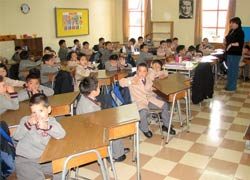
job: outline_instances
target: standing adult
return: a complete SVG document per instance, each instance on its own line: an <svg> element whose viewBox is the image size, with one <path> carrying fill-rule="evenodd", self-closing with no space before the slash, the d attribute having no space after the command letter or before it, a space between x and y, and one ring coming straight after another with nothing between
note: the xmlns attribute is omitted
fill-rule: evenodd
<svg viewBox="0 0 250 180"><path fill-rule="evenodd" d="M239 67L239 63L241 58L243 46L244 44L244 33L241 26L241 19L238 17L234 17L230 19L230 30L228 34L225 38L226 46L226 58L227 62L228 70L227 84L226 85L225 90L230 91L235 91L237 88L237 83Z"/></svg>

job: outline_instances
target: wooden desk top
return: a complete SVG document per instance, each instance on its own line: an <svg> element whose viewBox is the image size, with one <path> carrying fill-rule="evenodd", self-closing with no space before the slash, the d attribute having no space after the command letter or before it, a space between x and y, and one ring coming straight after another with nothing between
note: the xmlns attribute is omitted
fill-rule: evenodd
<svg viewBox="0 0 250 180"><path fill-rule="evenodd" d="M190 87L184 84L184 83L187 79L184 75L177 73L173 74L170 74L167 78L156 80L154 82L153 86L162 93L166 95L174 94L175 93L189 88Z"/></svg>
<svg viewBox="0 0 250 180"><path fill-rule="evenodd" d="M22 117L29 115L30 115L30 110L29 103L28 101L24 101L19 103L19 107L21 107L17 110L9 110L0 115L0 120L5 120L9 126L13 126L18 125ZM75 100L79 93L80 92L70 92L72 93L67 93L51 96L49 98L49 104L51 105L52 109L52 115L53 113L53 108L57 108L61 106L64 106L72 104L74 100Z"/></svg>
<svg viewBox="0 0 250 180"><path fill-rule="evenodd" d="M60 120L60 124L62 125L66 132L66 136L62 139L58 140L51 138L42 155L40 159L41 163L55 160L67 157L70 155L82 152L93 149L94 149L109 145L106 137L105 128L87 122L88 117L87 119L84 115L80 117L82 118L74 119L74 116L68 117L65 118Z"/></svg>

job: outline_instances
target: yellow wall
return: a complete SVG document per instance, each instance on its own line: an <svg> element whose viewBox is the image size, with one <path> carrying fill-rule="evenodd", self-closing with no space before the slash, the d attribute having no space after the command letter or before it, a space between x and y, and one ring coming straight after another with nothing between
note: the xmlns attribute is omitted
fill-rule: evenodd
<svg viewBox="0 0 250 180"><path fill-rule="evenodd" d="M86 40L90 42L91 45L96 44L101 36L108 40L113 40L113 31L116 31L114 24L112 22L112 17L114 17L114 6L115 0L0 0L0 35L13 34L20 36L20 34L36 34L40 37L43 37L43 42L44 46L50 46L57 50L58 48L58 42L60 38L56 38L55 27L55 20L54 9L55 7L78 8L89 8L90 35L75 37L64 38L67 42L68 46L72 46L73 42L73 39L78 38L81 42ZM14 43L11 41L9 42L0 42L0 56L4 56L9 57L13 52ZM20 11L20 7L22 3L28 3L31 9L29 14L24 14Z"/></svg>

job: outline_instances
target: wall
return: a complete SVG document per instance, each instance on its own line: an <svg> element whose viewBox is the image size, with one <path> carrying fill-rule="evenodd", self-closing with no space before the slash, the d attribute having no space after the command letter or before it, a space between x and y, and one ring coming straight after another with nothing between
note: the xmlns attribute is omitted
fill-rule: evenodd
<svg viewBox="0 0 250 180"><path fill-rule="evenodd" d="M55 27L54 7L79 8L89 8L90 34L85 36L63 38L67 41L68 46L72 46L73 42L73 39L77 38L81 41L87 40L92 45L98 42L98 38L102 36L103 37L108 40L113 40L113 31L115 31L111 18L114 16L113 12L115 0L10 0L0 0L0 35L16 34L19 38L20 34L36 34L40 37L43 37L43 42L44 46L50 46L56 50L58 49L58 42L60 38L56 38ZM0 56L4 56L9 57L13 52L14 43L13 42L0 42ZM20 7L22 3L28 3L31 9L30 13L25 15L20 11Z"/></svg>

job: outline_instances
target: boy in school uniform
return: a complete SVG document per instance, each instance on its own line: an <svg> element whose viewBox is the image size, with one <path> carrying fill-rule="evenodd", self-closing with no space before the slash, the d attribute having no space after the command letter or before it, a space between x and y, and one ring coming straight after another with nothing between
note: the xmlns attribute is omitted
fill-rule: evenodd
<svg viewBox="0 0 250 180"><path fill-rule="evenodd" d="M162 79L167 77L168 76L168 72L167 70L163 70L162 68L163 64L162 61L158 60L154 60L152 63L151 68L149 68L149 72L150 76L151 76L155 79Z"/></svg>
<svg viewBox="0 0 250 180"><path fill-rule="evenodd" d="M71 50L76 52L80 52L81 48L81 45L79 40L77 39L76 39L73 41L74 45L71 49Z"/></svg>
<svg viewBox="0 0 250 180"><path fill-rule="evenodd" d="M45 178L44 174L53 175L51 163L39 164L39 160L48 143L50 138L61 139L66 135L65 131L62 127L56 120L54 117L50 117L51 107L48 102L48 98L43 94L39 93L32 96L29 102L30 107L31 111L31 115L23 117L20 121L20 123L15 132L13 138L18 141L16 148L16 157L15 162L17 179L22 180L44 180ZM55 180L61 179L61 174L56 174L52 177Z"/></svg>
<svg viewBox="0 0 250 180"><path fill-rule="evenodd" d="M19 91L18 93L18 97L19 101L24 101L30 99L34 94L43 93L47 96L52 96L54 94L54 90L45 86L40 85L40 79L38 75L37 74L33 74L31 73L26 77L26 81L25 88Z"/></svg>
<svg viewBox="0 0 250 180"><path fill-rule="evenodd" d="M70 67L76 67L78 65L78 61L77 59L78 55L77 52L73 51L72 51L70 52L69 53L67 59L68 60L67 65Z"/></svg>
<svg viewBox="0 0 250 180"><path fill-rule="evenodd" d="M79 86L80 92L81 92L81 96L76 108L76 114L82 114L99 111L101 110L101 105L98 101L97 103L96 97L100 94L100 89L98 84L98 80L94 77L85 77L81 82ZM112 149L114 161L119 162L123 161L127 158L126 157L125 153L129 151L129 149L128 148L124 148L124 146L121 140L114 140L113 143Z"/></svg>
<svg viewBox="0 0 250 180"><path fill-rule="evenodd" d="M114 54L115 55L111 55L109 59L110 60L105 63L105 67L106 71L112 71L127 70L131 70L132 68L132 66L130 64L126 63L125 58L121 56L119 58L118 55Z"/></svg>
<svg viewBox="0 0 250 180"><path fill-rule="evenodd" d="M167 42L163 40L163 41L160 42L160 45L158 49L157 50L157 56L166 57L168 57L172 54L171 49L170 51L167 47Z"/></svg>
<svg viewBox="0 0 250 180"><path fill-rule="evenodd" d="M146 63L147 60L152 60L153 58L153 54L149 53L148 54L148 50L149 50L147 45L146 44L142 44L140 47L140 54L137 61L136 60L136 64L145 63Z"/></svg>
<svg viewBox="0 0 250 180"><path fill-rule="evenodd" d="M177 63L182 63L180 62L186 59L186 58L185 54L186 56L186 49L184 45L178 45L176 49L176 53L175 60Z"/></svg>
<svg viewBox="0 0 250 180"><path fill-rule="evenodd" d="M131 38L128 42L128 43L125 47L125 44L122 48L122 53L126 53L124 54L128 53L126 54L131 54L135 52L135 47L134 46L136 42L137 41L133 38Z"/></svg>
<svg viewBox="0 0 250 180"><path fill-rule="evenodd" d="M135 49L138 51L140 51L140 47L144 42L144 40L142 36L139 36L138 39L137 43L135 45Z"/></svg>
<svg viewBox="0 0 250 180"><path fill-rule="evenodd" d="M4 77L3 78L3 80L5 83L7 85L15 87L24 87L22 86L26 83L23 81L15 80L8 77L7 78L8 72L7 74L8 70L6 66L7 65L1 64L0 64L0 76Z"/></svg>
<svg viewBox="0 0 250 180"><path fill-rule="evenodd" d="M100 52L104 47L105 40L102 36L100 39L99 37L99 43L95 45L94 45L92 49L96 52Z"/></svg>
<svg viewBox="0 0 250 180"><path fill-rule="evenodd" d="M113 46L111 42L110 41L106 41L108 42L105 42L105 49L102 50L101 53L102 54L101 59L103 64L105 64L109 59L109 58L113 53Z"/></svg>
<svg viewBox="0 0 250 180"><path fill-rule="evenodd" d="M5 111L10 109L11 110L17 110L19 107L18 95L17 94L12 86L6 85L4 81L4 77L0 75L0 107L0 115L5 112Z"/></svg>
<svg viewBox="0 0 250 180"><path fill-rule="evenodd" d="M156 77L149 73L148 74L148 69L147 64L143 63L141 63L137 65L137 71L135 76L127 78L124 78L119 81L120 86L123 87L129 87L130 92L132 99L132 101L136 103L139 111L140 117L140 122L139 127L140 129L144 134L147 138L151 138L153 135L151 131L149 130L147 118L149 114L149 109L162 109L162 119L163 123L162 130L168 132L169 119L169 115L168 110L169 109L168 104L159 98L157 96L153 91L153 81ZM175 135L175 131L171 126L170 133L170 134Z"/></svg>
<svg viewBox="0 0 250 180"><path fill-rule="evenodd" d="M59 70L58 66L56 66L55 61L54 55L50 54L45 54L42 59L43 63L41 66L41 71L40 69L41 77L41 84L47 87L52 88L52 82L50 81L48 76L51 75L55 76Z"/></svg>
<svg viewBox="0 0 250 180"><path fill-rule="evenodd" d="M21 58L20 60L20 53L22 52L22 48L20 46L16 46L15 48L15 52L12 57L11 59L16 62L20 62Z"/></svg>
<svg viewBox="0 0 250 180"><path fill-rule="evenodd" d="M145 44L148 46L153 47L154 45L152 38L150 34L147 34L145 37L144 45Z"/></svg>
<svg viewBox="0 0 250 180"><path fill-rule="evenodd" d="M176 37L174 38L173 38L171 46L173 47L171 47L172 51L174 51L175 53L177 46L178 48L178 38Z"/></svg>
<svg viewBox="0 0 250 180"><path fill-rule="evenodd" d="M32 69L30 68L34 68L40 65L41 64L41 60L37 61L35 61L29 57L29 55L28 51L22 51L20 54L21 62L20 60L19 69L19 74L18 76L20 80L25 80L25 75L24 71L27 70Z"/></svg>
<svg viewBox="0 0 250 180"><path fill-rule="evenodd" d="M93 52L89 47L89 42L85 41L82 43L82 47L81 52L82 53L89 57L93 54Z"/></svg>
<svg viewBox="0 0 250 180"><path fill-rule="evenodd" d="M66 45L66 41L62 39L62 40L59 41L59 45L60 47L58 52L58 56L62 62L62 60L67 60L68 49Z"/></svg>

